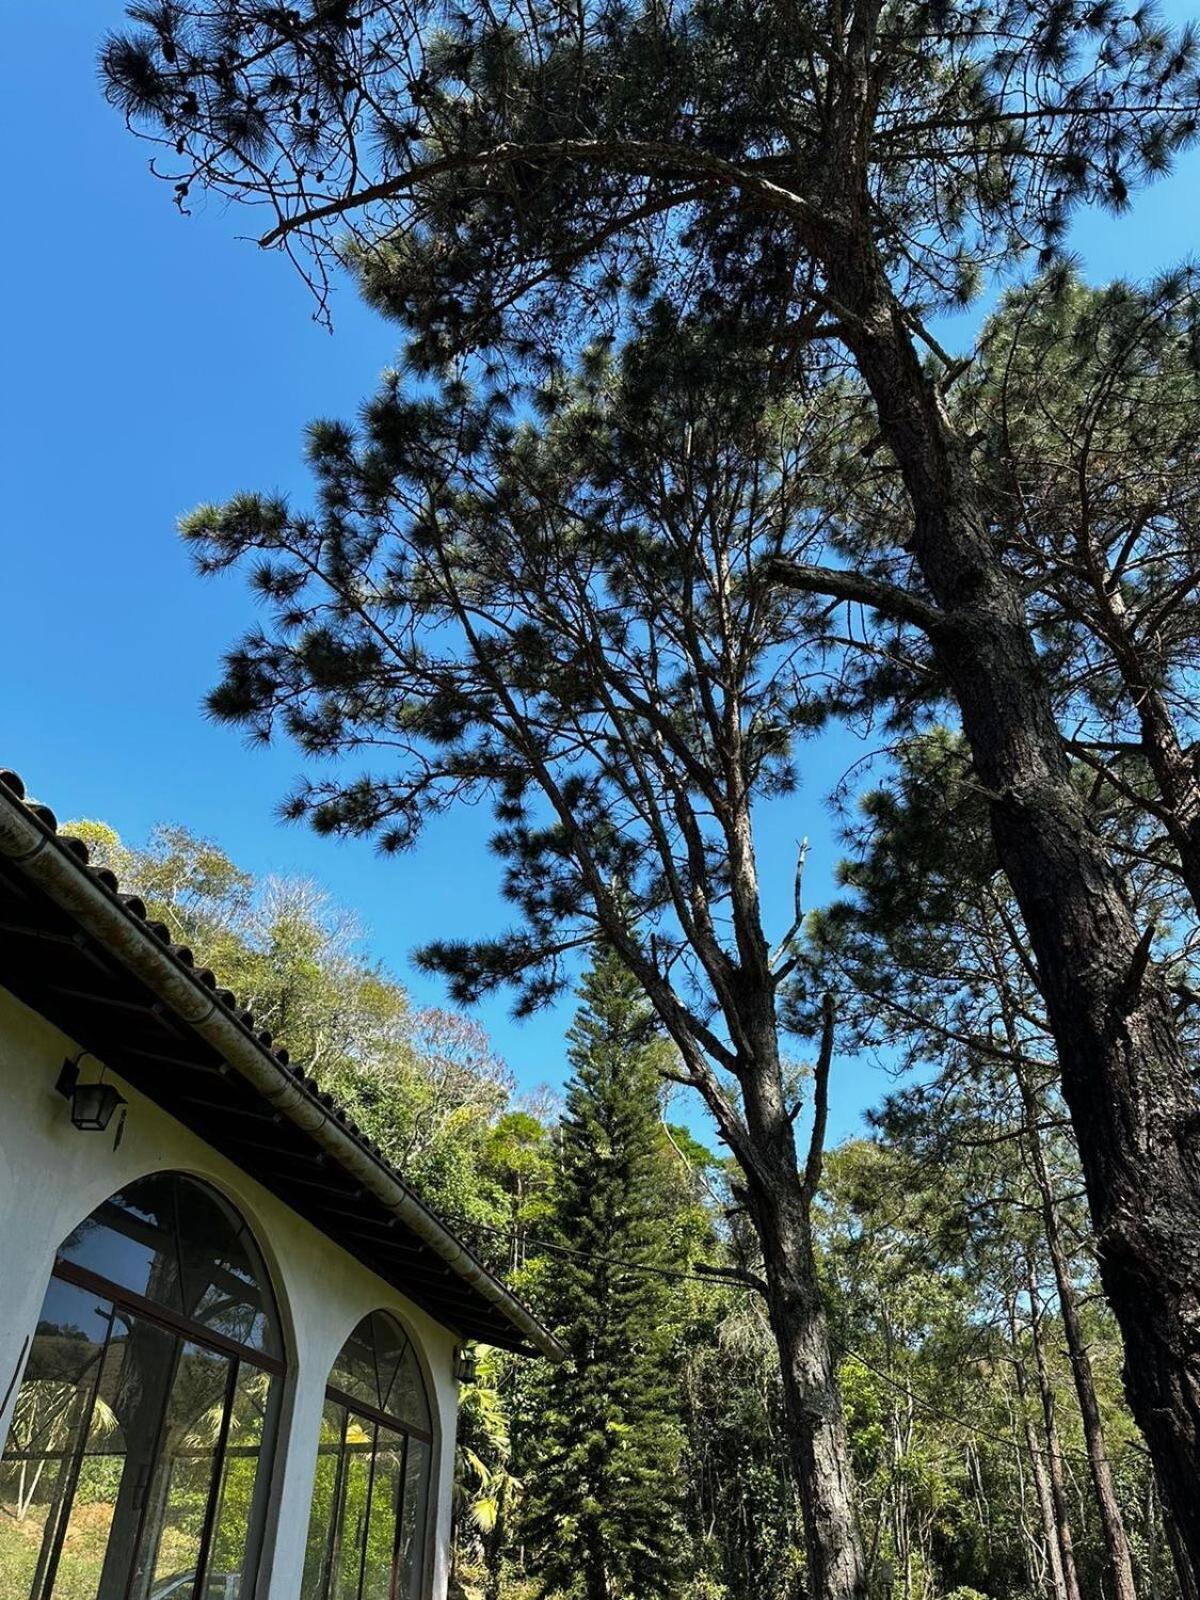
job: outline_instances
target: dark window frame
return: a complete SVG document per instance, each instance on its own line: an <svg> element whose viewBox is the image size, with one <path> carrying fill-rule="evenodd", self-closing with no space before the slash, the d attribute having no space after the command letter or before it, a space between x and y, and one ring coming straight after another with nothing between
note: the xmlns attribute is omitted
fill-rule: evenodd
<svg viewBox="0 0 1200 1600"><path fill-rule="evenodd" d="M189 1600L203 1600L223 1480L233 1404L243 1364L268 1373L272 1380L264 1416L259 1465L246 1533L246 1556L254 1581L242 1600L251 1600L258 1586L272 1479L275 1469L286 1360L260 1350L57 1254L50 1276L106 1301L107 1328L96 1358L96 1370L78 1419L75 1443L63 1452L63 1470L67 1475L55 1509L52 1534L47 1526L29 1600L53 1600L54 1589L105 1364L119 1315L123 1312L160 1327L176 1339L176 1360L186 1342L209 1349L228 1360L218 1439L212 1455L212 1472ZM253 1245L276 1328L280 1334L277 1297L260 1250L238 1208L204 1180L180 1174L218 1195L232 1209ZM172 1385L165 1386L162 1414L155 1430L152 1459L155 1464L161 1459L165 1417ZM149 1498L141 1507L131 1572L142 1559ZM88 1216L98 1215L111 1200L111 1196Z"/></svg>
<svg viewBox="0 0 1200 1600"><path fill-rule="evenodd" d="M402 1600L398 1588L400 1550L404 1532L404 1518L408 1494L410 1452L413 1441L428 1447L425 1490L426 1525L418 1537L420 1560L424 1566L433 1462L433 1432L385 1411L327 1381L323 1403L338 1408L341 1417L329 1525L325 1537L316 1600L328 1600L335 1572L340 1563L345 1532L345 1502L348 1473L347 1463L351 1450L346 1440L351 1416L371 1426L370 1464L366 1500L367 1519L363 1531L356 1587L349 1600L361 1600L365 1582L367 1541L381 1426L403 1440L388 1581L389 1600ZM392 1321L404 1336L404 1349L397 1363L397 1372L411 1350L428 1409L432 1412L428 1383L415 1354L415 1346L407 1331L391 1311L380 1308L361 1320L381 1315ZM361 1321L346 1339L334 1364L335 1371L344 1351L361 1325Z"/></svg>

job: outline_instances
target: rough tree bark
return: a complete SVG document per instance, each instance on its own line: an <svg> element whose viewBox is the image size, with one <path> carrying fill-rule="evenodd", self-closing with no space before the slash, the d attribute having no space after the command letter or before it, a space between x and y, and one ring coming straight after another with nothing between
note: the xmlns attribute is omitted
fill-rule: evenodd
<svg viewBox="0 0 1200 1600"><path fill-rule="evenodd" d="M784 1177L778 1187L754 1195L749 1206L764 1250L770 1322L780 1357L791 1452L803 1505L810 1592L815 1596L843 1596L850 1600L864 1600L870 1592L857 1524L845 1426L807 1212Z"/></svg>
<svg viewBox="0 0 1200 1600"><path fill-rule="evenodd" d="M1122 1330L1126 1349L1125 1384L1131 1408L1147 1440L1190 1582L1200 1570L1200 1213L1200 1102L1184 1059L1167 995L1148 960L1149 947L1076 791L1020 596L989 539L974 490L967 447L955 436L934 381L924 372L870 235L866 190L821 243L829 290L843 317L843 336L875 401L882 435L897 460L913 514L912 552L941 618L930 629L938 662L961 713L977 776L987 792L998 855L1023 914L1039 969L1060 1063L1062 1086L1079 1145L1105 1291Z"/></svg>
<svg viewBox="0 0 1200 1600"><path fill-rule="evenodd" d="M773 987L763 960L766 988L747 1036L754 1046L741 1075L750 1152L742 1165L746 1178L746 1205L762 1248L768 1314L779 1355L790 1452L802 1504L810 1594L825 1600L868 1600L870 1585L858 1524L848 1442L811 1227L811 1209L820 1179L833 1034L833 1005L827 997L820 1057L815 1074L814 1125L804 1170L798 1166L793 1110L786 1105L782 1089Z"/></svg>

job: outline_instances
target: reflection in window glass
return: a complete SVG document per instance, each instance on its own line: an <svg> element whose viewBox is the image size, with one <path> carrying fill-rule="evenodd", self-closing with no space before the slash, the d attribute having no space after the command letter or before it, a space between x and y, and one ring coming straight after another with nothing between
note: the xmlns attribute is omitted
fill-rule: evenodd
<svg viewBox="0 0 1200 1600"><path fill-rule="evenodd" d="M219 1452L225 1443L227 1409L233 1362L224 1356L187 1342L176 1354L175 1367L157 1443L157 1454L145 1496L135 1593L161 1588L166 1579L197 1571L202 1564L203 1542Z"/></svg>
<svg viewBox="0 0 1200 1600"><path fill-rule="evenodd" d="M203 1600L237 1600L243 1576L252 1584L274 1418L278 1365L265 1351L278 1346L272 1302L244 1227L226 1204L194 1180L163 1174L119 1194L72 1234L61 1251L15 1403L15 1417L0 1465L0 1594L3 1600L192 1600L201 1576ZM244 1347L234 1332L247 1332L255 1342ZM132 1283L113 1282L112 1275L125 1272Z"/></svg>
<svg viewBox="0 0 1200 1600"><path fill-rule="evenodd" d="M374 1313L360 1324L340 1354L331 1372L316 1474L301 1600L419 1600L430 1456L428 1440L429 1404L411 1346L399 1325L383 1313Z"/></svg>
<svg viewBox="0 0 1200 1600"><path fill-rule="evenodd" d="M18 1394L0 1471L0 1572L15 1595L22 1597L40 1591L56 1528L69 1501L70 1478L82 1428L86 1425L109 1333L110 1315L108 1307L97 1307L95 1295L52 1280Z"/></svg>
<svg viewBox="0 0 1200 1600"><path fill-rule="evenodd" d="M242 1220L228 1203L205 1185L178 1173L162 1173L143 1178L102 1205L67 1238L59 1253L60 1259L254 1349L278 1355L280 1348L273 1317L268 1313L261 1286L267 1281L258 1253Z"/></svg>
<svg viewBox="0 0 1200 1600"><path fill-rule="evenodd" d="M351 1414L348 1420L345 1445L344 1477L340 1511L339 1547L335 1581L330 1600L353 1600L358 1594L368 1523L369 1496L374 1436L374 1426L362 1422Z"/></svg>
<svg viewBox="0 0 1200 1600"><path fill-rule="evenodd" d="M324 1406L306 1549L306 1555L300 1600L316 1600L329 1591L334 1560L334 1544L337 1525L336 1506L340 1494L346 1414L340 1406L328 1400Z"/></svg>
<svg viewBox="0 0 1200 1600"><path fill-rule="evenodd" d="M395 1592L396 1600L417 1600L422 1593L430 1466L430 1446L424 1442L411 1440L403 1495L400 1537L397 1561L398 1579Z"/></svg>
<svg viewBox="0 0 1200 1600"><path fill-rule="evenodd" d="M370 1512L365 1541L361 1600L393 1600L392 1585L393 1566L404 1477L405 1437L379 1426L370 1501Z"/></svg>
<svg viewBox="0 0 1200 1600"><path fill-rule="evenodd" d="M241 1362L238 1369L226 1444L209 1565L210 1583L218 1576L242 1578L253 1570L255 1551L250 1547L251 1534L262 1526L269 1475L265 1456L275 1435L274 1420L280 1390L269 1374Z"/></svg>
<svg viewBox="0 0 1200 1600"><path fill-rule="evenodd" d="M380 1311L364 1319L343 1347L330 1376L330 1386L364 1403L367 1407L425 1431L430 1430L430 1414L424 1386L410 1342L395 1320Z"/></svg>

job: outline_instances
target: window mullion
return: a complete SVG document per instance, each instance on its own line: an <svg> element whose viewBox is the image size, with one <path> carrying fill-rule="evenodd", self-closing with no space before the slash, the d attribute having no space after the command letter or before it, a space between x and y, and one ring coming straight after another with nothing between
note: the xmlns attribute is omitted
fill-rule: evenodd
<svg viewBox="0 0 1200 1600"><path fill-rule="evenodd" d="M349 1412L343 1407L333 1500L325 1558L325 1569L320 1589L321 1600L330 1600L337 1555L343 1529L345 1487L347 1460L347 1436L349 1424Z"/></svg>
<svg viewBox="0 0 1200 1600"><path fill-rule="evenodd" d="M208 1572L211 1540L219 1505L225 1454L233 1409L239 1365L236 1360L231 1360L226 1384L223 1411L213 1456L212 1472L202 1528L192 1600L202 1600Z"/></svg>
<svg viewBox="0 0 1200 1600"><path fill-rule="evenodd" d="M372 1509L373 1488L379 1448L379 1424L372 1424L372 1444L364 1506L365 1510L362 1532L356 1600L362 1600Z"/></svg>
<svg viewBox="0 0 1200 1600"><path fill-rule="evenodd" d="M404 1527L405 1504L408 1482L408 1459L411 1440L406 1433L403 1438L399 1484L389 1583L389 1600L398 1600L399 1559Z"/></svg>
<svg viewBox="0 0 1200 1600"><path fill-rule="evenodd" d="M115 1307L110 1303L108 1310L108 1324L91 1388L80 1418L77 1443L69 1465L64 1461L66 1477L57 1499L56 1519L40 1584L35 1573L33 1596L49 1597L53 1590L72 1503L85 1451L109 1349L115 1317ZM43 1551L48 1548L43 1535Z"/></svg>

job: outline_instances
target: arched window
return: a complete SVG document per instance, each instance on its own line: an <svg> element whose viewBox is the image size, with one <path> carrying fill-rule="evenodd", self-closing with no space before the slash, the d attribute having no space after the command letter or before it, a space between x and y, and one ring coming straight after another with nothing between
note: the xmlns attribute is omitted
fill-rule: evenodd
<svg viewBox="0 0 1200 1600"><path fill-rule="evenodd" d="M261 1258L241 1217L215 1190L183 1174L164 1172L131 1183L79 1225L60 1248L22 1381L0 1470L0 1523L4 1524L4 1600L250 1600L258 1556L283 1362L277 1315Z"/></svg>
<svg viewBox="0 0 1200 1600"><path fill-rule="evenodd" d="M397 1323L383 1312L374 1312L358 1325L335 1362L327 1387L301 1600L420 1600L431 1444L431 1413L425 1387L409 1340Z"/></svg>

